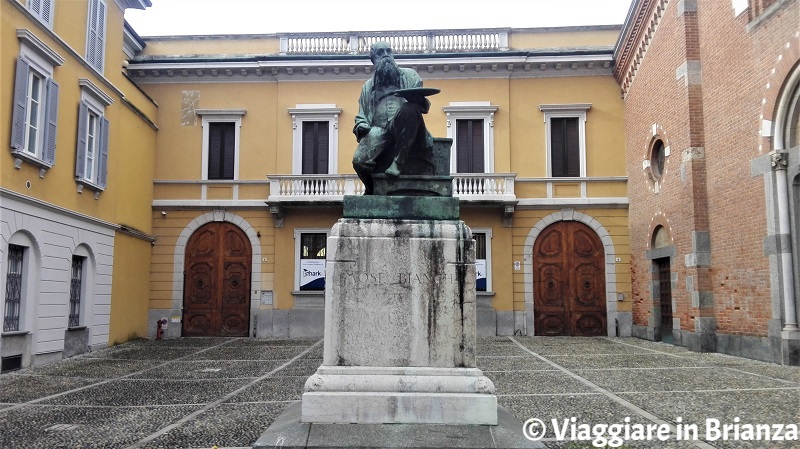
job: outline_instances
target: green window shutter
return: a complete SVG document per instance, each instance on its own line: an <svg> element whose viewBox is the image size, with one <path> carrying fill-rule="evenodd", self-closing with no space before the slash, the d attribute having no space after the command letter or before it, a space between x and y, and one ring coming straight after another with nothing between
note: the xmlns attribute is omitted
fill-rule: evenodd
<svg viewBox="0 0 800 449"><path fill-rule="evenodd" d="M30 70L29 63L20 57L17 61L12 118L11 141L10 145L12 152L19 152L23 151L25 136L25 123L27 112L27 98L28 78Z"/></svg>
<svg viewBox="0 0 800 449"><path fill-rule="evenodd" d="M85 179L85 164L87 140L86 139L88 123L88 107L85 103L81 102L79 106L78 125L78 132L76 152L76 170L75 177L78 179Z"/></svg>
<svg viewBox="0 0 800 449"><path fill-rule="evenodd" d="M109 137L110 125L108 120L104 117L100 117L100 142L99 140L100 148L99 155L97 185L102 188L105 188L107 184L108 160L109 146Z"/></svg>
<svg viewBox="0 0 800 449"><path fill-rule="evenodd" d="M45 146L43 154L43 161L50 166L54 165L55 161L56 143L57 137L58 103L59 86L54 80L49 80L47 92L46 127Z"/></svg>

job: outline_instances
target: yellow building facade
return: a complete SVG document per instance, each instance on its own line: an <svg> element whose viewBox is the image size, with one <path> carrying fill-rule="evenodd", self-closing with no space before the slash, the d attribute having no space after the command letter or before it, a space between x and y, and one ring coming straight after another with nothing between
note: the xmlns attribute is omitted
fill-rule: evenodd
<svg viewBox="0 0 800 449"><path fill-rule="evenodd" d="M319 337L323 333L325 239L332 225L341 217L343 196L364 192L351 164L356 142L352 131L362 85L373 74L368 47L380 39L391 43L399 66L416 69L427 87L441 88L424 120L432 136L453 138L451 162L455 195L460 199L462 217L478 240L478 330L480 335L630 335L631 318L628 221L625 164L623 103L612 73L613 51L620 27L580 27L572 28L451 30L408 32L163 37L146 39L144 51L129 62L126 73L157 106L152 119L159 128L155 142L152 209L147 217L155 239L150 267L148 335L154 336L160 320L168 337L203 335Z"/></svg>
<svg viewBox="0 0 800 449"><path fill-rule="evenodd" d="M150 257L153 242L151 214L156 126L157 105L124 74L123 65L145 44L124 21L124 9L150 7L150 0L94 0L56 1L8 0L0 3L2 46L0 54L0 100L2 121L0 139L10 145L0 159L0 268L4 298L4 325L0 340L3 371L43 363L146 335Z"/></svg>

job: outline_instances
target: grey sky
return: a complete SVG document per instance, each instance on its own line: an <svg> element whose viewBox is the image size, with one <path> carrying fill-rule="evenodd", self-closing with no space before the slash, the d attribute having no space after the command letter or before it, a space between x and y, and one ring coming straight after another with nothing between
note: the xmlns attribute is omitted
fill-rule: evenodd
<svg viewBox="0 0 800 449"><path fill-rule="evenodd" d="M518 28L560 26L621 24L625 18L632 0L390 0L384 1L350 0L152 0L153 6L144 11L128 10L125 17L141 36L195 34L266 34L280 32L409 30L426 29L504 27Z"/></svg>

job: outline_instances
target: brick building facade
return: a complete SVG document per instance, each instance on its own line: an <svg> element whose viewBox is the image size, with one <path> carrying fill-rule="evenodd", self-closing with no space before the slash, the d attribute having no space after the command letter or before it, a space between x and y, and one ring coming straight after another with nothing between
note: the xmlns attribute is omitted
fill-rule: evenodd
<svg viewBox="0 0 800 449"><path fill-rule="evenodd" d="M622 88L625 102L628 190L630 205L633 335L654 340L670 341L700 351L714 351L788 364L800 363L796 297L798 273L797 240L798 209L797 180L798 171L797 105L800 51L800 1L749 1L749 5L738 1L696 0L634 0L615 51L616 76Z"/></svg>

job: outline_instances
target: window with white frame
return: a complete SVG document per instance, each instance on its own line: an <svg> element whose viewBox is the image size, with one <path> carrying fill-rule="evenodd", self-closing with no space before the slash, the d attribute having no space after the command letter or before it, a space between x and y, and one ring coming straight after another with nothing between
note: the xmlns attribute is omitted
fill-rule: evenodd
<svg viewBox="0 0 800 449"><path fill-rule="evenodd" d="M451 172L458 173L494 173L494 115L498 108L487 101L478 102L452 102L443 108L447 118L447 137L453 139L453 150L451 154Z"/></svg>
<svg viewBox="0 0 800 449"><path fill-rule="evenodd" d="M297 104L295 108L289 108L288 111L291 116L293 131L293 174L336 174L338 157L338 118L343 110L334 104Z"/></svg>
<svg viewBox="0 0 800 449"><path fill-rule="evenodd" d="M325 278L326 246L329 229L297 229L294 234L295 240L296 268L295 285L297 291L323 291L325 288Z"/></svg>
<svg viewBox="0 0 800 449"><path fill-rule="evenodd" d="M21 42L20 54L17 60L13 103L11 137L11 150L17 159L14 167L19 168L24 160L45 169L52 167L55 161L56 139L57 135L59 86L53 79L54 67L63 64L64 59L27 30L18 30L17 35ZM44 170L40 173L43 177Z"/></svg>
<svg viewBox="0 0 800 449"><path fill-rule="evenodd" d="M544 114L547 155L547 177L586 177L586 144L585 131L586 113L590 108L592 104L558 104L556 105L539 105L539 108Z"/></svg>
<svg viewBox="0 0 800 449"><path fill-rule="evenodd" d="M105 0L88 0L89 7L87 15L87 25L86 61L97 70L102 73L104 64L105 41L106 25L106 4Z"/></svg>
<svg viewBox="0 0 800 449"><path fill-rule="evenodd" d="M97 190L104 190L107 184L110 122L105 118L105 107L111 104L113 100L90 81L82 78L79 82L81 90L81 100L79 106L78 127L76 153L76 180L81 187L85 185Z"/></svg>
<svg viewBox="0 0 800 449"><path fill-rule="evenodd" d="M476 285L476 291L481 292L488 292L492 291L491 278L491 248L492 230L489 228L473 228L472 230L475 241Z"/></svg>
<svg viewBox="0 0 800 449"><path fill-rule="evenodd" d="M242 118L247 112L242 109L231 110L223 109L199 109L195 112L202 117L203 146L202 151L202 167L201 180L238 180L239 174L240 137Z"/></svg>
<svg viewBox="0 0 800 449"><path fill-rule="evenodd" d="M49 28L52 28L54 6L55 0L27 0L27 7L28 11Z"/></svg>

